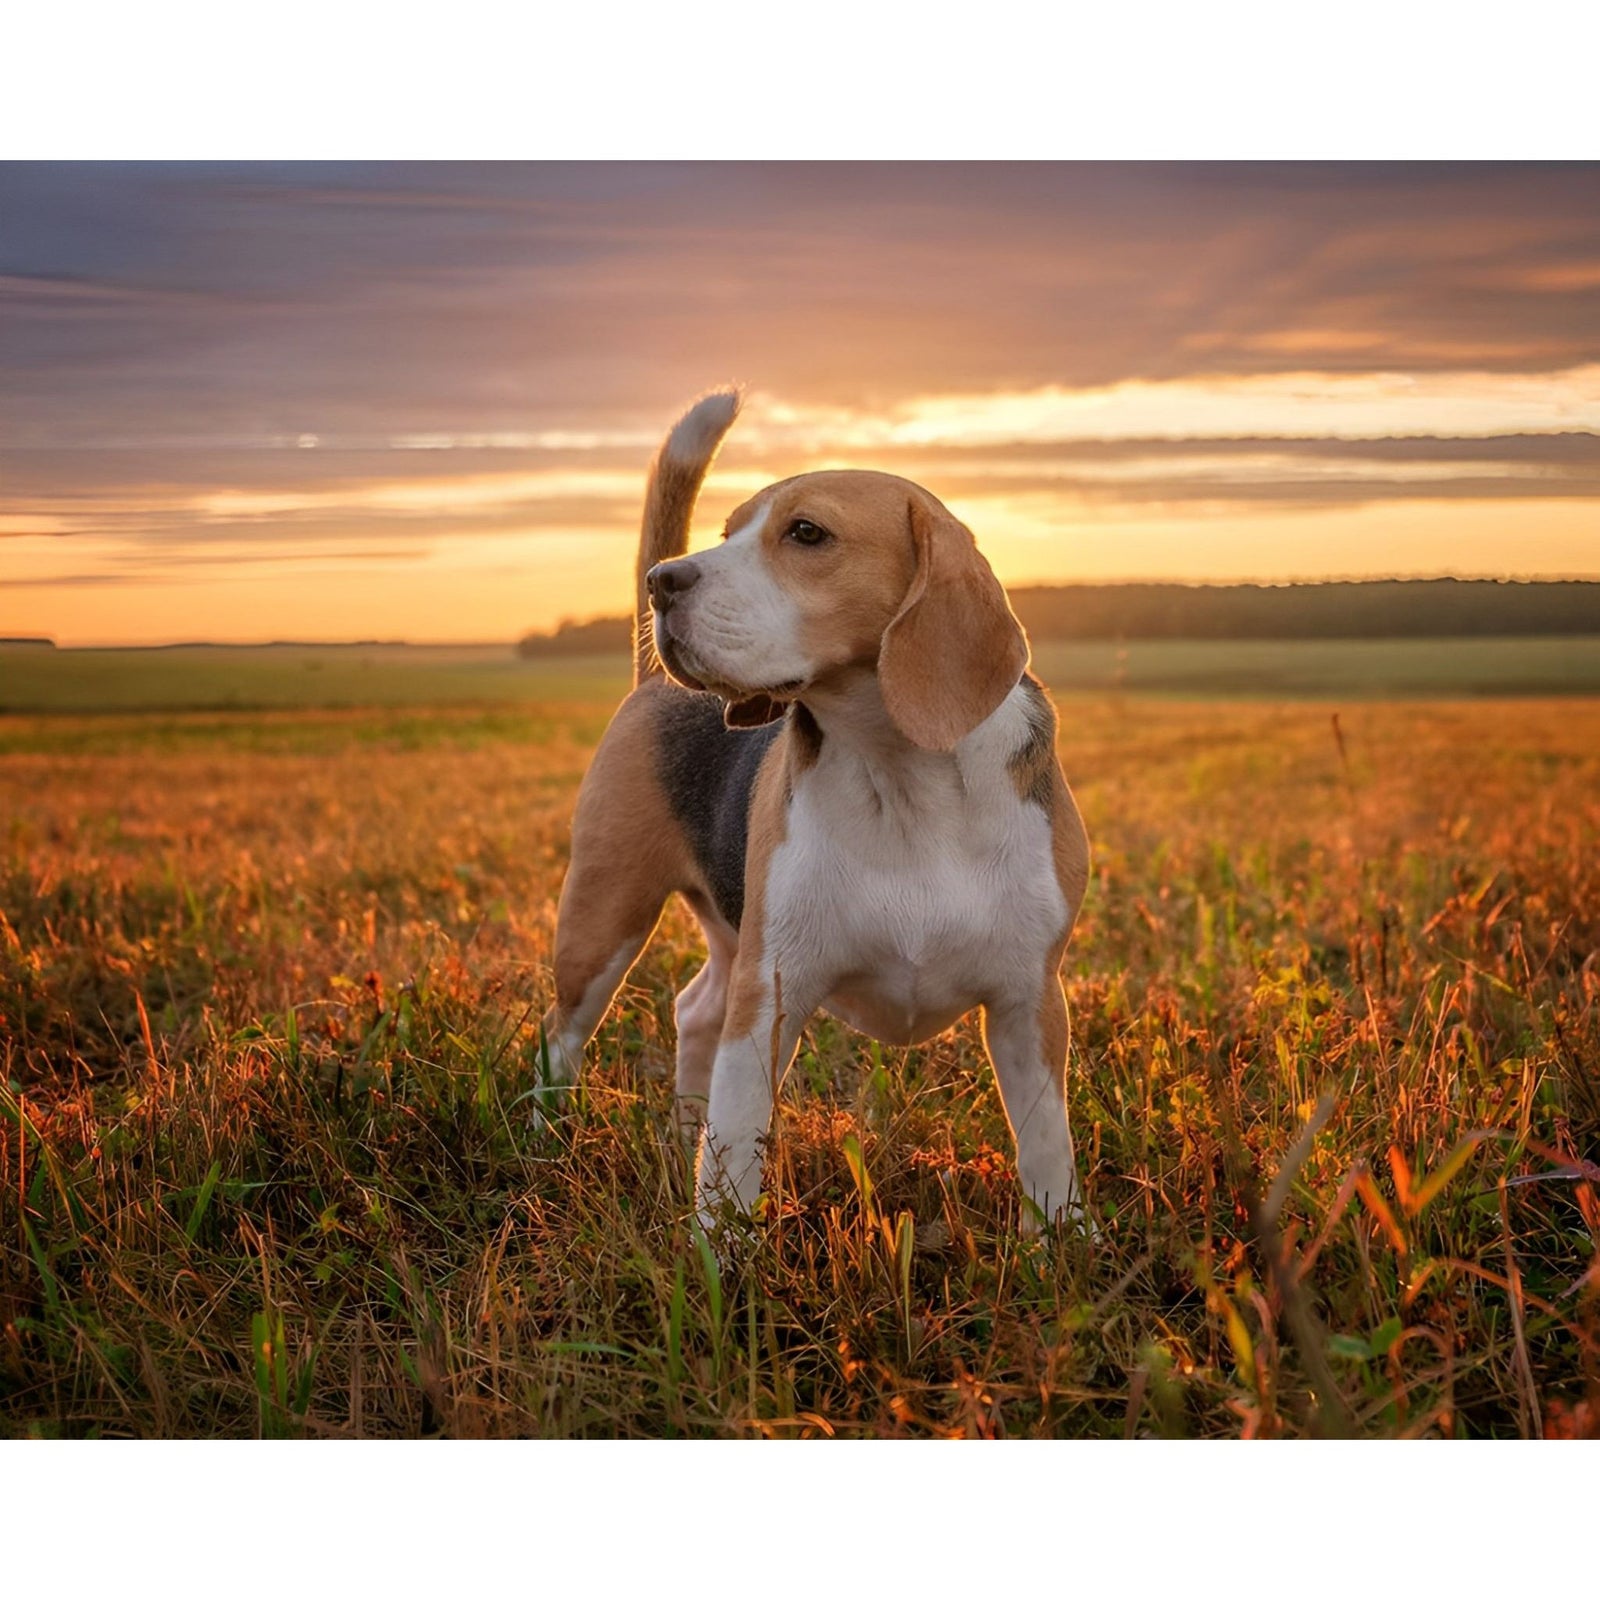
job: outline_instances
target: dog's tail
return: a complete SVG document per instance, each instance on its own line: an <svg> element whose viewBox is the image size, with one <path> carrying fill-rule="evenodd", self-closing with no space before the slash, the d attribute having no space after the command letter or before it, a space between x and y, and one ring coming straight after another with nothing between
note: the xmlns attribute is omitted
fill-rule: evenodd
<svg viewBox="0 0 1600 1600"><path fill-rule="evenodd" d="M645 580L650 569L659 562L684 554L688 546L691 519L702 483L724 437L738 414L742 397L737 389L723 388L704 395L680 418L660 447L652 466L647 489L637 568L634 631L634 684L664 672L654 647L649 620L650 603Z"/></svg>

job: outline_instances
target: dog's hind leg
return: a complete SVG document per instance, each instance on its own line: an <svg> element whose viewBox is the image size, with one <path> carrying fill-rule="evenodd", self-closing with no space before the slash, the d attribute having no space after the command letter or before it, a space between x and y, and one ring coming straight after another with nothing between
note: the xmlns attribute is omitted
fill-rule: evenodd
<svg viewBox="0 0 1600 1600"><path fill-rule="evenodd" d="M582 1065L585 1049L628 971L650 940L673 885L660 861L624 856L615 837L588 837L593 830L581 823L573 831L573 861L562 886L562 901L555 917L555 1003L544 1015L544 1036L550 1055L550 1076L558 1083L572 1083Z"/></svg>
<svg viewBox="0 0 1600 1600"><path fill-rule="evenodd" d="M658 682L627 697L595 752L579 792L573 823L571 859L559 900L554 955L555 1001L543 1018L552 1079L570 1083L579 1073L584 1050L621 983L653 932L666 900L683 875L681 834L673 823L654 766L655 723L664 689Z"/></svg>
<svg viewBox="0 0 1600 1600"><path fill-rule="evenodd" d="M639 908L633 917L618 918L585 928L582 942L555 936L555 1002L544 1015L544 1039L550 1054L550 1078L558 1083L572 1083L581 1068L585 1049L627 973L649 941L661 911L659 904L648 911Z"/></svg>
<svg viewBox="0 0 1600 1600"><path fill-rule="evenodd" d="M658 920L668 891L666 886L638 880L626 881L600 864L587 868L575 863L563 887L558 914L554 964L556 999L542 1019L552 1080L565 1084L575 1079L581 1067L584 1050L628 972L644 948Z"/></svg>

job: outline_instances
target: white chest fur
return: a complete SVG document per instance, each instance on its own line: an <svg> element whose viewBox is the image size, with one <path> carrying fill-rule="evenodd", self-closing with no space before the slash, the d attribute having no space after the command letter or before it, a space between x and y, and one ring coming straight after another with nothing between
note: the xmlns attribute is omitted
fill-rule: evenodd
<svg viewBox="0 0 1600 1600"><path fill-rule="evenodd" d="M793 998L808 1008L819 1004L887 1043L913 1043L939 1032L977 1004L1037 989L1040 964L1073 917L1055 875L1050 821L1043 809L1020 799L1005 762L1026 734L1021 705L1010 701L949 756L902 748L889 757L825 737L819 759L794 788L785 839L770 859L763 936L775 969L807 974L818 992Z"/></svg>

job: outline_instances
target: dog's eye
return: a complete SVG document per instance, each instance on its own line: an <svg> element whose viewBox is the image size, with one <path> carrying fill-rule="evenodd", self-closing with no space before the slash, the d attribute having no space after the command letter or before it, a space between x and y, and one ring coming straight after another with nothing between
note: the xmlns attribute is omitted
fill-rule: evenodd
<svg viewBox="0 0 1600 1600"><path fill-rule="evenodd" d="M793 542L806 546L817 546L830 541L832 537L825 529L807 519L797 519L788 528L786 537Z"/></svg>

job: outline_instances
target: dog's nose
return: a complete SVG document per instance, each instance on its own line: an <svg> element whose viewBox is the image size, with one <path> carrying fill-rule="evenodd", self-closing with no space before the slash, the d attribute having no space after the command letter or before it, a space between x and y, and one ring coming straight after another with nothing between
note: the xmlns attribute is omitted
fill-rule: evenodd
<svg viewBox="0 0 1600 1600"><path fill-rule="evenodd" d="M670 610L677 596L691 588L701 577L700 569L691 561L679 559L658 564L650 569L646 578L646 585L654 607L663 612Z"/></svg>

